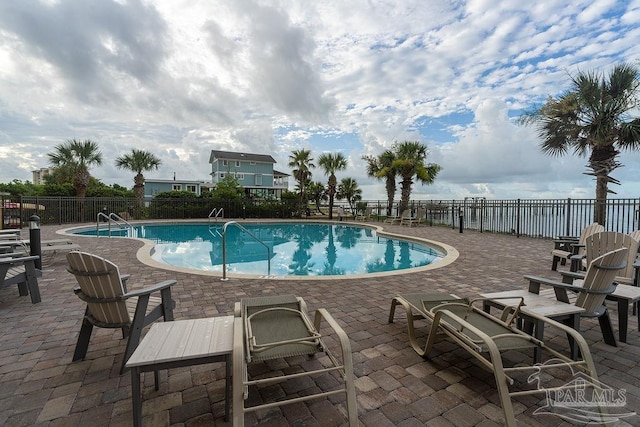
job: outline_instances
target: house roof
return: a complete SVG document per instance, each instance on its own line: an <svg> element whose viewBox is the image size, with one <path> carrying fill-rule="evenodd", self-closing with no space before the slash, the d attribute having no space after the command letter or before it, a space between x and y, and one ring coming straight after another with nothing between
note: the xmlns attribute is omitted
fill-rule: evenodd
<svg viewBox="0 0 640 427"><path fill-rule="evenodd" d="M237 152L221 151L216 150L212 150L210 158L209 163L213 163L215 159L237 160L252 161L257 162L272 163L276 163L272 156L268 155Z"/></svg>
<svg viewBox="0 0 640 427"><path fill-rule="evenodd" d="M274 176L290 176L289 174L282 172L278 171L274 169L273 172Z"/></svg>

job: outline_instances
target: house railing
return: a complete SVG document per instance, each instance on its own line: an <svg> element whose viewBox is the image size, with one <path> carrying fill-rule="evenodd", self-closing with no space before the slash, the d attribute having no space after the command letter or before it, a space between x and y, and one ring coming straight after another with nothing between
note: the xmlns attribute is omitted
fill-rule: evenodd
<svg viewBox="0 0 640 427"><path fill-rule="evenodd" d="M8 200L5 195L3 214L7 229L9 217L12 227L27 226L29 217L36 213L41 219L41 224L65 224L94 222L98 212L124 212L137 219L202 219L206 221L213 208L223 209L225 218L301 218L308 207L315 211L315 204L302 205L296 200L217 200L207 197L183 199L165 198L152 200L140 212L135 209L135 198L90 198L80 199L73 197L23 197L17 200ZM495 200L476 197L468 197L460 200L412 200L409 207L414 211L419 207L426 208L426 225L459 228L461 219L464 229L542 238L551 238L561 235L579 235L581 230L593 221L595 199L525 199ZM640 198L635 198L607 199L605 230L627 233L640 228ZM382 200L359 201L357 205L371 207L373 211L372 220L384 220L388 213L387 201ZM390 215L398 215L399 203L393 203ZM346 203L339 201L335 206L349 207ZM328 213L328 208L323 205L320 210ZM327 216L317 215L313 219L321 219Z"/></svg>

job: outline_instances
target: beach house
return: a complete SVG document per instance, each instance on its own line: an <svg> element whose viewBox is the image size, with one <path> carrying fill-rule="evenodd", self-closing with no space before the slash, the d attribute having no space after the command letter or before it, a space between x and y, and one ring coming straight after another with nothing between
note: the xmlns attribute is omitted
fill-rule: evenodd
<svg viewBox="0 0 640 427"><path fill-rule="evenodd" d="M245 190L246 195L251 198L264 199L280 199L283 190L288 189L288 174L273 169L276 162L271 155L212 150L210 157L212 183L214 185L224 179L227 174L233 174L240 184Z"/></svg>

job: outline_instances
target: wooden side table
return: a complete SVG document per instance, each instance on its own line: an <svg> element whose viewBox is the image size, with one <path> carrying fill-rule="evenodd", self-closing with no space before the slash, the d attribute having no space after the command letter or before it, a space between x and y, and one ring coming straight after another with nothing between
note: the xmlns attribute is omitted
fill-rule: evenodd
<svg viewBox="0 0 640 427"><path fill-rule="evenodd" d="M533 313L539 316L544 316L558 321L567 320L568 326L580 332L580 316L585 310L581 307L544 297L526 290L514 290L509 291L490 293L481 293L480 296L487 299L484 302L484 311L489 312L491 306L502 310L507 306L517 306L520 302L520 298L524 298L524 306L521 307L521 313L525 319L528 312ZM538 321L533 324L534 337L544 342L544 323ZM576 360L578 356L578 349L571 337L569 340L572 360ZM541 349L537 347L534 351L534 362L538 364L541 360Z"/></svg>
<svg viewBox="0 0 640 427"><path fill-rule="evenodd" d="M132 397L134 426L142 426L140 373L154 371L155 390L158 390L158 370L224 361L226 365L225 404L225 421L229 420L231 388L231 372L233 337L233 316L222 316L210 318L154 323L127 362L126 367L131 369L132 381Z"/></svg>

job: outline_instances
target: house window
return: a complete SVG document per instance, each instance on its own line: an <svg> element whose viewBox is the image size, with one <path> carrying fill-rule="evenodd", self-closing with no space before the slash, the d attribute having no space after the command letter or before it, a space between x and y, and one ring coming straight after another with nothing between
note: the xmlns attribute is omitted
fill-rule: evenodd
<svg viewBox="0 0 640 427"><path fill-rule="evenodd" d="M250 161L250 165L256 165L256 162L254 161Z"/></svg>
<svg viewBox="0 0 640 427"><path fill-rule="evenodd" d="M239 161L235 161L235 165L236 167L240 167L241 166L241 162Z"/></svg>
<svg viewBox="0 0 640 427"><path fill-rule="evenodd" d="M222 160L222 164L223 166L227 166L228 165L228 161L226 160Z"/></svg>
<svg viewBox="0 0 640 427"><path fill-rule="evenodd" d="M181 191L182 189L182 188L181 184L172 184L172 191Z"/></svg>
<svg viewBox="0 0 640 427"><path fill-rule="evenodd" d="M220 180L224 179L225 175L225 173L219 173L219 178Z"/></svg>
<svg viewBox="0 0 640 427"><path fill-rule="evenodd" d="M244 174L245 173L236 173L235 176L237 180L243 180L245 179Z"/></svg>
<svg viewBox="0 0 640 427"><path fill-rule="evenodd" d="M186 185L186 190L191 192L196 193L196 185Z"/></svg>
<svg viewBox="0 0 640 427"><path fill-rule="evenodd" d="M255 177L255 185L262 185L262 175L260 174L256 174Z"/></svg>

